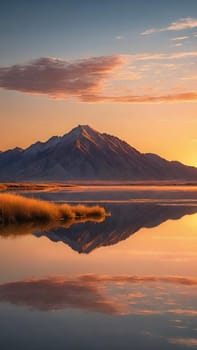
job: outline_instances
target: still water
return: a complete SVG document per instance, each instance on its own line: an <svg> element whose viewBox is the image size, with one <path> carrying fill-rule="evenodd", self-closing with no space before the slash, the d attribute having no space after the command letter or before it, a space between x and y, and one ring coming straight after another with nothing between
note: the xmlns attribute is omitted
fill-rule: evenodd
<svg viewBox="0 0 197 350"><path fill-rule="evenodd" d="M13 349L92 349L152 349L193 349L197 346L197 188L193 187L122 187L82 187L60 192L25 194L58 202L66 201L76 203L98 203L106 208L112 215L102 222L92 222L74 225L67 229L59 228L47 230L38 228L34 231L25 227L21 229L17 227L5 233L0 232L0 348L4 350Z"/></svg>

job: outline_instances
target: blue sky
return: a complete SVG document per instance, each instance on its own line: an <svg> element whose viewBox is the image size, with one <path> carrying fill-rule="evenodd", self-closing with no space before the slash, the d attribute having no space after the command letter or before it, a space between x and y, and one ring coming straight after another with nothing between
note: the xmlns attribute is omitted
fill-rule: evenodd
<svg viewBox="0 0 197 350"><path fill-rule="evenodd" d="M165 48L165 41L174 34L165 31L162 36L163 46L159 35L154 35L154 39L140 36L140 32L151 27L161 27L179 18L190 17L197 12L197 4L196 0L168 0L164 1L152 0L127 0L120 1L114 0L88 1L90 0L80 1L75 0L69 1L63 0L52 1L48 0L36 1L27 0L25 1L20 0L18 1L8 1L1 3L0 22L1 64L10 64L42 56L51 56L69 58L76 58L86 55L97 55L119 53L143 52L149 50L156 52L159 45L163 51ZM125 40L116 40L115 36L123 36Z"/></svg>
<svg viewBox="0 0 197 350"><path fill-rule="evenodd" d="M190 164L197 164L197 109L196 105L197 99L197 0L191 0L137 0L101 0L44 1L18 0L1 3L0 20L0 122L2 133L0 149L7 149L17 145L23 147L39 139L44 140L55 134L62 134L78 124L89 124L99 130L114 134L127 141L141 151L154 152L169 159L177 159ZM175 135L177 139L174 147Z"/></svg>

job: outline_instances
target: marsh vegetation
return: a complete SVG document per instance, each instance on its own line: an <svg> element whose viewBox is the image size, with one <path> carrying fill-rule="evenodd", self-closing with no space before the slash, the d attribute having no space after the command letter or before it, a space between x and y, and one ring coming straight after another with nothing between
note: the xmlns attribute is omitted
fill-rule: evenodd
<svg viewBox="0 0 197 350"><path fill-rule="evenodd" d="M28 198L14 194L6 193L0 193L0 224L3 225L18 224L31 223L35 224L40 223L46 223L50 224L55 225L62 223L85 221L95 219L100 219L104 218L107 214L104 208L97 205L93 206L77 205L74 206L66 204L57 204L37 199Z"/></svg>

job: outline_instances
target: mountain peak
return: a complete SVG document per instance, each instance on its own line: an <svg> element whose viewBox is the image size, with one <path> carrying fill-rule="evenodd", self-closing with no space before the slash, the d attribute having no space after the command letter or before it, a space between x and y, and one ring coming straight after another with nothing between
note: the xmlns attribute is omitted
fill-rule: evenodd
<svg viewBox="0 0 197 350"><path fill-rule="evenodd" d="M88 125L82 125L80 124L76 127L82 130L89 131L93 130L93 128Z"/></svg>
<svg viewBox="0 0 197 350"><path fill-rule="evenodd" d="M88 125L83 125L79 124L79 125L71 130L70 133L80 133L78 134L85 133L89 133L87 134L94 132L94 133L98 133L97 131Z"/></svg>
<svg viewBox="0 0 197 350"><path fill-rule="evenodd" d="M63 136L63 140L64 139L72 141L76 140L81 137L90 138L94 138L98 135L100 135L100 133L88 125L78 125L78 126L74 128L68 133Z"/></svg>

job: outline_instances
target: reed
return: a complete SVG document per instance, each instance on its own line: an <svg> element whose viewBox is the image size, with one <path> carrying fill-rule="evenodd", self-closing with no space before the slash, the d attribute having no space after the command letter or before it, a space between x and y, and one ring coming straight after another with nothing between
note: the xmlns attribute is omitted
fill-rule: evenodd
<svg viewBox="0 0 197 350"><path fill-rule="evenodd" d="M78 205L74 206L66 204L57 204L50 202L34 199L23 197L23 196L6 193L0 193L0 224L7 224L35 222L51 223L59 221L59 222L64 221L64 222L72 220L75 221L82 219L100 218L104 218L107 214L104 208L96 205L91 207L86 206L82 205Z"/></svg>

